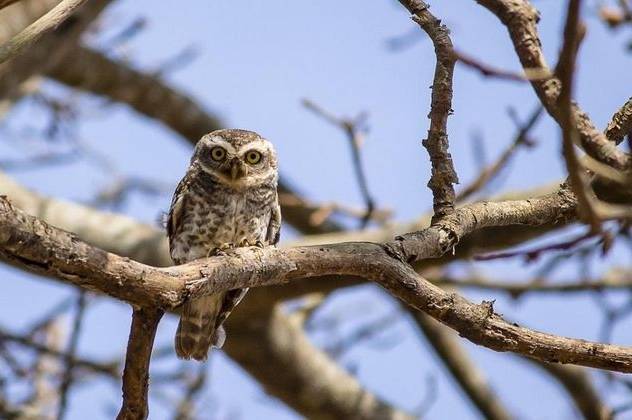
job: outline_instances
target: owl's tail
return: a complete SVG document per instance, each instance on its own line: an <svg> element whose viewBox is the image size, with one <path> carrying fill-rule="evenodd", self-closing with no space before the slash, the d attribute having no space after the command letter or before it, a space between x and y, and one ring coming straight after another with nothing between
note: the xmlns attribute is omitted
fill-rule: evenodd
<svg viewBox="0 0 632 420"><path fill-rule="evenodd" d="M216 328L216 320L222 305L224 293L205 296L185 303L182 308L180 321L178 327L175 338L175 347L177 356L182 359L194 359L199 361L203 361L207 359L208 351L211 346L218 348L222 347L226 337L223 327Z"/></svg>

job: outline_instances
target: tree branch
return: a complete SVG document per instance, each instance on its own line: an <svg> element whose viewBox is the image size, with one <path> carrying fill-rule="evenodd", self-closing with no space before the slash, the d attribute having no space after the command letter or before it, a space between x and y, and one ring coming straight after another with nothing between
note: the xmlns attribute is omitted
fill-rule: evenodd
<svg viewBox="0 0 632 420"><path fill-rule="evenodd" d="M158 324L163 314L161 310L153 308L134 309L132 318L123 379L123 401L121 409L116 420L141 420L148 418L148 402L149 368L151 355L155 336Z"/></svg>
<svg viewBox="0 0 632 420"><path fill-rule="evenodd" d="M621 143L626 135L628 136L632 135L632 96L613 116L604 133L608 139L616 144Z"/></svg>
<svg viewBox="0 0 632 420"><path fill-rule="evenodd" d="M429 115L430 125L427 138L422 142L429 154L432 165L432 171L430 180L428 184L433 193L434 222L454 211L455 194L453 184L459 182L448 148L447 120L452 111L452 79L456 57L449 35L449 31L428 9L428 5L420 0L400 0L401 4L405 6L412 15L412 19L426 32L433 42L437 59L432 89L431 110Z"/></svg>
<svg viewBox="0 0 632 420"><path fill-rule="evenodd" d="M230 338L226 343L225 350L262 383L265 389L308 418L329 419L353 418L358 419L412 419L414 416L394 408L363 388L357 380L348 374L320 350L314 349L306 336L298 319L283 314L281 307L277 305L268 313L255 318L249 314L237 310L229 319ZM264 362L271 360L284 360L290 369L284 369L281 376L276 364Z"/></svg>
<svg viewBox="0 0 632 420"><path fill-rule="evenodd" d="M338 383L351 383L356 381L349 375L337 370L333 362L329 361L330 367L326 363L327 359L301 335L302 331L296 330L286 337L296 337L301 346L300 356L307 358L303 360L289 350L294 343L284 343L285 351L276 350L278 343L270 338L271 327L283 325L280 311L275 316L276 322L271 323L271 313L276 303L287 297L296 297L303 293L300 287L253 288L238 310L227 320L231 338L223 349L239 363L247 367L249 373L262 382L263 386L283 399L286 403L300 412L317 410L318 398L307 397L313 390L313 379L302 375L296 376L291 373L309 364L312 356L319 361L320 368L338 372L332 380L320 382L321 387L335 388ZM164 232L137 222L125 216L101 212L91 208L57 199L47 199L25 189L0 172L0 191L9 195L22 207L30 213L44 217L50 222L59 225L68 230L77 231L80 237L99 247L154 265L170 265L170 260ZM356 385L357 392L362 401L376 401L375 408L384 407L388 404ZM335 391L320 389L319 393L326 392L333 397ZM343 284L338 277L335 288ZM266 358L256 359L255 354ZM341 401L333 399L328 404ZM243 335L238 331L248 331Z"/></svg>
<svg viewBox="0 0 632 420"><path fill-rule="evenodd" d="M63 0L50 11L5 43L0 46L0 63L12 58L21 53L24 49L29 47L39 40L42 36L56 28L73 14L87 0Z"/></svg>
<svg viewBox="0 0 632 420"><path fill-rule="evenodd" d="M505 408L495 393L490 387L484 374L472 361L459 342L454 332L424 313L411 311L415 321L447 370L451 373L455 380L483 417L489 420L510 420L512 416Z"/></svg>
<svg viewBox="0 0 632 420"><path fill-rule="evenodd" d="M14 3L21 0L0 0L0 9L2 9Z"/></svg>
<svg viewBox="0 0 632 420"><path fill-rule="evenodd" d="M526 0L475 0L496 15L503 24L507 27L516 52L525 72L534 71L545 74L550 72L542 51L537 26L539 15L536 9ZM632 158L621 150L602 133L597 130L587 114L581 110L577 104L572 103L571 110L582 147L590 156L601 162L620 170L628 170L632 165ZM560 110L558 106L558 99L561 89L561 82L556 78L530 80L531 84L546 110L562 126Z"/></svg>
<svg viewBox="0 0 632 420"><path fill-rule="evenodd" d="M23 81L34 75L45 72L49 69L67 61L66 55L74 46L83 32L112 0L92 0L84 7L78 10L73 19L69 20L62 27L50 32L43 36L34 48L29 49L28 53L17 56L9 62L0 64L0 97L13 97Z"/></svg>
<svg viewBox="0 0 632 420"><path fill-rule="evenodd" d="M613 411L602 400L598 392L594 387L586 370L575 366L567 366L542 362L536 360L525 358L548 373L562 385L575 404L576 407L586 420L609 420L613 419Z"/></svg>
<svg viewBox="0 0 632 420"><path fill-rule="evenodd" d="M45 274L52 274L68 282L97 290L128 302L171 308L189 298L230 289L277 284L301 278L311 278L326 275L356 276L376 282L415 309L423 311L454 329L470 341L497 351L510 351L544 361L567 363L623 372L632 372L632 349L555 336L510 324L494 313L492 303L486 302L478 306L456 294L447 293L418 276L410 266L401 262L437 257L452 249L461 237L483 227L495 225L531 224L536 225L570 218L577 204L567 191L561 190L547 196L521 201L477 203L460 209L437 224L422 231L404 235L387 244L347 243L286 249L266 248L238 248L231 255L200 260L180 266L157 269L93 248L71 236L13 208L5 198L0 199L0 246L5 259Z"/></svg>

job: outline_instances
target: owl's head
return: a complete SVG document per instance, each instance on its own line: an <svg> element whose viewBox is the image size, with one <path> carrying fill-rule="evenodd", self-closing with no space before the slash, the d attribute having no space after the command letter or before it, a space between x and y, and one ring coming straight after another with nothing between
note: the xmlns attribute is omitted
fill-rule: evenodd
<svg viewBox="0 0 632 420"><path fill-rule="evenodd" d="M197 143L191 164L197 164L205 172L214 177L217 181L232 187L238 188L253 187L277 180L277 160L276 153L272 144L255 132L237 129L222 129L210 133L202 137Z"/></svg>

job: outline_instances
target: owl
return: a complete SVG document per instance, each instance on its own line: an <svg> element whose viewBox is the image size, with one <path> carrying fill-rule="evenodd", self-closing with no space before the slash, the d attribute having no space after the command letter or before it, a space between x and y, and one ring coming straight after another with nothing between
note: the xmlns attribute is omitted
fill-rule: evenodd
<svg viewBox="0 0 632 420"><path fill-rule="evenodd" d="M236 129L226 129L212 132L202 137L196 146L187 172L176 188L168 215L167 228L171 256L175 264L180 264L208 256L220 254L234 247L275 245L279 240L281 217L277 191L278 174L276 153L271 143L254 132ZM238 289L192 299L184 303L175 339L176 356L186 359L205 360L210 346L221 348L226 337L222 324L236 305L242 300L248 289Z"/></svg>

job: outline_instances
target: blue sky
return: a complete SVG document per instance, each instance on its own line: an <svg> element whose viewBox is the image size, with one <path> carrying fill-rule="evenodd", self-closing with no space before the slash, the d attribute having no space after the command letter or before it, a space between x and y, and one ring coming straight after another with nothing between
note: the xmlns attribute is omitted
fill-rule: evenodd
<svg viewBox="0 0 632 420"><path fill-rule="evenodd" d="M276 144L282 173L312 200L363 205L354 180L348 146L342 133L304 109L299 101L307 97L334 113L351 116L365 110L369 115L370 132L362 152L371 191L380 206L393 209L397 220L408 220L430 210L432 198L428 189L429 163L420 140L426 135L434 59L432 43L416 28L398 2L386 0L364 1L191 1L184 4L175 1L119 0L102 21L106 31L89 42L98 47L134 18L144 16L149 26L113 55L129 59L136 67L150 71L187 46L194 45L200 55L190 64L166 76L169 82L193 96L231 126L258 131ZM370 389L402 408L414 409L425 399L430 377L436 389L436 399L427 412L427 418L477 418L405 316L382 335L396 344L382 348L360 345L342 358L343 365L353 366L359 379ZM122 105L102 107L100 101L86 100L78 133L86 143L115 160L122 173L160 180L174 186L187 168L191 146L155 121L140 117ZM511 142L515 127L505 110L512 105L524 121L537 102L529 85L491 80L457 64L454 83L453 115L449 121L451 150L462 184L466 184L478 171L473 142L474 132L482 136L489 161ZM610 32L595 18L596 2L589 1L583 11L589 30L580 54L576 86L577 99L598 126L603 128L615 110L632 94L632 55L623 50L631 31ZM560 389L528 364L509 354L498 354L463 342L510 410L523 419L575 418L572 410ZM568 336L596 339L601 319L592 298L580 295L569 297L526 297L517 302L489 293L467 293L472 300L496 298L496 310L521 324ZM491 14L471 0L432 1L432 11L450 27L456 48L498 67L518 71L519 65L505 30ZM213 378L202 405L217 418L231 418L237 412L244 418L297 418L280 403L271 400L231 361L218 352L209 363ZM532 133L538 148L520 152L499 186L499 191L541 185L563 177L558 128L545 116ZM0 267L9 291L0 298L0 319L17 329L68 294L68 289L9 268ZM65 166L14 173L17 180L44 193L81 201L108 182L108 176L95 169L92 162L79 162ZM86 331L79 346L82 354L108 359L122 351L127 339L130 309L101 298L89 309ZM376 318L397 308L395 302L375 287L368 286L337 292L318 315L346 318L345 331L364 320L349 308L369 308L367 317ZM91 381L71 401L70 419L112 417L103 407L118 405L119 388L107 382ZM541 13L540 31L547 60L554 64L560 43L564 1L534 1ZM169 206L170 193L155 197L134 196L120 210L150 224ZM529 269L520 262L500 262L478 266L497 277L512 280L528 277ZM17 129L44 119L33 106L23 105L11 115L10 125ZM388 40L418 31L419 37L409 48L395 52L388 48ZM160 326L157 345L171 343L176 319L166 318ZM632 338L624 320L612 338L619 344L631 344ZM153 399L151 418L168 418L170 411L157 399ZM622 264L630 254L619 250L601 265ZM0 139L0 151L8 156L19 154L14 146ZM320 345L327 343L328 336L316 333L313 340ZM616 402L625 395L612 391L608 397ZM59 94L62 89L50 83L46 90ZM576 272L569 269L562 272L567 278Z"/></svg>

